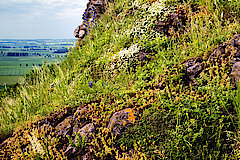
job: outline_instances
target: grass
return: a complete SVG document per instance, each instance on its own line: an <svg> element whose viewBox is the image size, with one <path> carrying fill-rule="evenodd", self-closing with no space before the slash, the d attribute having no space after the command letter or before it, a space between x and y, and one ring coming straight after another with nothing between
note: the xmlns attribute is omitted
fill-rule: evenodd
<svg viewBox="0 0 240 160"><path fill-rule="evenodd" d="M74 49L67 55L67 59L58 65L44 66L27 75L17 88L17 92L2 98L1 103L0 120L1 124L0 128L2 138L19 126L23 126L29 121L37 121L36 116L42 117L63 109L68 106L74 109L87 103L90 111L84 114L90 122L96 122L98 130L95 134L95 140L87 142L85 148L90 149L92 156L96 159L114 159L128 157L125 153L132 149L134 152L133 156L137 159L228 159L239 158L239 137L238 133L239 111L238 98L234 96L238 91L233 90L229 73L231 65L229 61L218 65L209 65L201 74L201 78L195 80L197 85L186 85L183 79L185 68L181 63L193 57L202 57L206 61L211 53L221 44L240 32L238 6L240 5L238 1L216 1L212 4L210 0L187 1L178 4L175 0L167 1L171 6L167 5L161 9L171 12L179 12L181 8L187 11L188 20L184 30L173 32L171 39L159 33L152 35L155 21L148 21L142 17L153 18L162 15L163 11L157 14L144 9L144 4L151 5L149 0L143 0L133 4L131 0L117 1L111 3L107 2L108 8L98 21L98 29L92 29L89 35L84 39L79 41ZM117 111L129 107L134 108L139 114L139 118L135 125L124 133L122 137L110 137L110 132L106 128L111 115ZM27 133L32 131L33 126L20 129L19 133L23 133L15 144L9 142L11 153L15 153L17 149L28 143ZM137 54L130 49L134 44L141 46L141 50L149 53L150 61L137 61ZM60 145L60 142L53 143L46 139L47 135L43 133L36 133L44 149L48 143L55 147ZM17 158L21 155L27 158L37 157L30 145L29 152L25 153L19 150L19 155L11 154ZM57 148L55 153L45 153L50 157L57 153L62 156ZM194 6L199 6L198 12L192 12ZM49 87L52 83L56 84L54 88ZM130 8L136 13L131 15ZM123 55L113 59L114 55ZM141 26L149 26L148 30ZM92 89L88 84L92 81ZM38 156L44 156L41 151ZM166 21L166 17L159 17Z"/></svg>

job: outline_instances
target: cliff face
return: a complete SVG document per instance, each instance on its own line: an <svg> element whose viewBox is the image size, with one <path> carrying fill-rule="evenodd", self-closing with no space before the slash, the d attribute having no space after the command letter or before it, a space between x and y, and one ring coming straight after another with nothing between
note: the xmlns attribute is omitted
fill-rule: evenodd
<svg viewBox="0 0 240 160"><path fill-rule="evenodd" d="M83 23L77 27L74 31L74 35L76 38L80 38L82 39L86 36L89 31L91 27L92 26L96 27L96 22L97 18L99 18L101 14L103 14L105 12L106 6L105 0L91 0L87 3L87 7L83 15L82 20L83 18Z"/></svg>

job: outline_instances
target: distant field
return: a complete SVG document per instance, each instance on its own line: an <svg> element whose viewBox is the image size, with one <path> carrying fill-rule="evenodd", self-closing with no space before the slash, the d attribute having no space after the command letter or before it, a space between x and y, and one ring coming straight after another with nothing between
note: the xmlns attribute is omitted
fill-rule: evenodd
<svg viewBox="0 0 240 160"><path fill-rule="evenodd" d="M64 58L67 53L61 51L67 49L73 45L74 41L66 39L61 39L63 40L58 39L52 40L48 39L22 40L6 40L0 39L0 85L5 84L9 84L16 83L19 77L23 76L28 73L30 70L43 65L44 64L50 64L54 63L59 62L59 57ZM20 54L21 53L28 53L28 56L17 56L16 53Z"/></svg>
<svg viewBox="0 0 240 160"><path fill-rule="evenodd" d="M19 82L19 81L22 76L0 76L0 85L2 85L3 86L6 82L7 85L12 84Z"/></svg>
<svg viewBox="0 0 240 160"><path fill-rule="evenodd" d="M36 66L42 65L45 61L47 63L45 64L55 63L59 61L59 59L55 57L48 58L31 56L28 56L24 57L0 57L0 85L7 84L12 84L18 82L19 77L23 76L28 73L31 69L36 68Z"/></svg>
<svg viewBox="0 0 240 160"><path fill-rule="evenodd" d="M29 72L30 70L34 68L34 66L41 66L45 61L46 63L47 64L54 63L59 61L59 59L55 57L53 58L46 58L31 56L27 56L25 57L0 57L0 76L22 76Z"/></svg>

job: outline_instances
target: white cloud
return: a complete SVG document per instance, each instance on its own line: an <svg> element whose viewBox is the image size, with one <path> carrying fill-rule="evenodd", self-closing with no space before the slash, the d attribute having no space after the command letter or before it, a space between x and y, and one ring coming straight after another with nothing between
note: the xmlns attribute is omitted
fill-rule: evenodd
<svg viewBox="0 0 240 160"><path fill-rule="evenodd" d="M11 2L22 3L30 3L34 1L32 0L10 0L10 4ZM9 2L9 0L8 0L8 4Z"/></svg>
<svg viewBox="0 0 240 160"><path fill-rule="evenodd" d="M81 17L86 8L86 3L87 5L88 0L80 0L82 1L76 0L61 0L64 1L64 7L63 7L59 10L56 12L57 17L61 19L67 19L73 17ZM53 1L55 0L51 0Z"/></svg>
<svg viewBox="0 0 240 160"><path fill-rule="evenodd" d="M55 14L59 17L58 18L64 19L72 17L77 17L75 16L80 17L81 17L82 14L85 10L85 8L73 8L75 9L69 8L65 8L63 9L59 12Z"/></svg>
<svg viewBox="0 0 240 160"><path fill-rule="evenodd" d="M36 37L43 37L47 38L60 37L72 37L74 29L82 22L81 18L84 11L89 0L0 0L0 23L1 27L0 34L0 38L14 37L17 38L31 37L32 33Z"/></svg>
<svg viewBox="0 0 240 160"><path fill-rule="evenodd" d="M43 5L44 9L45 7L50 8L54 8L54 7L63 5L65 1L68 1L66 0L38 0L39 3Z"/></svg>
<svg viewBox="0 0 240 160"><path fill-rule="evenodd" d="M77 5L78 6L82 6L83 4L86 5L88 1L89 0L36 0L40 3L47 7L48 7L52 8L61 6L64 7L73 7Z"/></svg>

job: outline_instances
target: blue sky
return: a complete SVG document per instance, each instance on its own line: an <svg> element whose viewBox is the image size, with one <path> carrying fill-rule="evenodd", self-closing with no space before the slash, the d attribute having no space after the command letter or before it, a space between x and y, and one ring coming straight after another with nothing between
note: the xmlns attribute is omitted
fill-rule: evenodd
<svg viewBox="0 0 240 160"><path fill-rule="evenodd" d="M76 27L82 23L82 15L86 8L87 0L0 0L0 39L53 39L58 38L63 39L67 38L74 39L73 32Z"/></svg>

